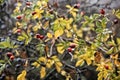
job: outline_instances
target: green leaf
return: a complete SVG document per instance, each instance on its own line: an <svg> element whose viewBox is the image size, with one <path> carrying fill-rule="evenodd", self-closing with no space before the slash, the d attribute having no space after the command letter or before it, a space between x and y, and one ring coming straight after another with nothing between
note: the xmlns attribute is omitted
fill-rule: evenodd
<svg viewBox="0 0 120 80"><path fill-rule="evenodd" d="M6 48L4 45L5 44L0 43L0 47L1 49Z"/></svg>
<svg viewBox="0 0 120 80"><path fill-rule="evenodd" d="M97 21L96 20L96 25L97 27L101 27L101 22Z"/></svg>
<svg viewBox="0 0 120 80"><path fill-rule="evenodd" d="M21 41L25 40L25 37L21 36L18 36L17 40Z"/></svg>

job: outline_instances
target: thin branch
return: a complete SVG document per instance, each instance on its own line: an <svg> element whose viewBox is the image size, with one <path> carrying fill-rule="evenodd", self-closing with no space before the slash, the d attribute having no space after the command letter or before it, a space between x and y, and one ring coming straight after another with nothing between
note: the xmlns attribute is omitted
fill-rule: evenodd
<svg viewBox="0 0 120 80"><path fill-rule="evenodd" d="M52 56L53 52L52 54L53 47L55 43L55 39L52 39L52 44L50 48L50 56Z"/></svg>

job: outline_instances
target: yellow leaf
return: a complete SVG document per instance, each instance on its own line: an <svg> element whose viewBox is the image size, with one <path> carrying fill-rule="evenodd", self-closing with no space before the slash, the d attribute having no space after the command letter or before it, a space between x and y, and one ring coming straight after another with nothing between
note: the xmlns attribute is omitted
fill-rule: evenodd
<svg viewBox="0 0 120 80"><path fill-rule="evenodd" d="M82 59L77 61L75 66L77 67L83 64L84 62L84 60Z"/></svg>
<svg viewBox="0 0 120 80"><path fill-rule="evenodd" d="M49 21L47 21L46 23L45 21L43 28L46 29L49 25Z"/></svg>
<svg viewBox="0 0 120 80"><path fill-rule="evenodd" d="M37 32L35 31L39 31L37 30L41 28L40 25L37 25L32 28L33 30L33 31Z"/></svg>
<svg viewBox="0 0 120 80"><path fill-rule="evenodd" d="M61 66L60 66L57 64L55 64L55 65L57 72L60 72L61 70Z"/></svg>
<svg viewBox="0 0 120 80"><path fill-rule="evenodd" d="M61 73L61 75L66 76L66 71L62 70Z"/></svg>
<svg viewBox="0 0 120 80"><path fill-rule="evenodd" d="M117 38L117 44L120 44L120 38Z"/></svg>
<svg viewBox="0 0 120 80"><path fill-rule="evenodd" d="M83 35L82 30L80 29L76 31L77 36L82 37Z"/></svg>
<svg viewBox="0 0 120 80"><path fill-rule="evenodd" d="M25 80L26 72L26 70L23 70L21 74L18 75L17 80Z"/></svg>
<svg viewBox="0 0 120 80"><path fill-rule="evenodd" d="M37 60L41 62L46 62L46 58L45 57L41 57Z"/></svg>
<svg viewBox="0 0 120 80"><path fill-rule="evenodd" d="M72 37L72 33L70 31L66 30L65 30L67 38L68 37Z"/></svg>
<svg viewBox="0 0 120 80"><path fill-rule="evenodd" d="M38 67L41 65L37 63L39 62L35 62L31 64L34 65L32 66Z"/></svg>
<svg viewBox="0 0 120 80"><path fill-rule="evenodd" d="M69 5L66 5L67 8L73 8Z"/></svg>
<svg viewBox="0 0 120 80"><path fill-rule="evenodd" d="M20 41L26 40L25 39L25 37L23 36L18 36L17 40Z"/></svg>
<svg viewBox="0 0 120 80"><path fill-rule="evenodd" d="M54 63L54 61L49 59L48 58L46 66L47 68L51 68Z"/></svg>
<svg viewBox="0 0 120 80"><path fill-rule="evenodd" d="M61 28L57 30L56 29L54 36L55 36L55 40L56 39L64 33L63 29Z"/></svg>
<svg viewBox="0 0 120 80"><path fill-rule="evenodd" d="M103 80L103 72L99 72L98 75L98 80Z"/></svg>
<svg viewBox="0 0 120 80"><path fill-rule="evenodd" d="M17 4L18 7L22 6L22 5L19 1Z"/></svg>
<svg viewBox="0 0 120 80"><path fill-rule="evenodd" d="M73 11L70 12L75 19L76 16L76 12L71 12Z"/></svg>
<svg viewBox="0 0 120 80"><path fill-rule="evenodd" d="M47 36L48 38L52 38L53 36L51 33L47 33Z"/></svg>
<svg viewBox="0 0 120 80"><path fill-rule="evenodd" d="M45 67L41 67L40 73L40 77L43 78L46 76L46 68Z"/></svg>
<svg viewBox="0 0 120 80"><path fill-rule="evenodd" d="M57 51L61 54L63 54L65 50L63 45L58 45L57 47Z"/></svg>
<svg viewBox="0 0 120 80"><path fill-rule="evenodd" d="M85 59L88 66L89 65L92 63L91 59L87 58Z"/></svg>
<svg viewBox="0 0 120 80"><path fill-rule="evenodd" d="M59 61L55 63L57 64L57 65L61 67L62 66L63 66L61 62Z"/></svg>
<svg viewBox="0 0 120 80"><path fill-rule="evenodd" d="M40 6L42 5L41 2L42 1L37 1L37 6L41 7Z"/></svg>

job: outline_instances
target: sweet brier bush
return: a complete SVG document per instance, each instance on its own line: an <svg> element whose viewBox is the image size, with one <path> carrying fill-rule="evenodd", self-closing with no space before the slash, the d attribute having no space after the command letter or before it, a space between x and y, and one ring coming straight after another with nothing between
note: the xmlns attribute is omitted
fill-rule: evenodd
<svg viewBox="0 0 120 80"><path fill-rule="evenodd" d="M32 1L27 1L24 3L18 1L12 15L16 20L16 24L13 29L12 32L12 36L14 37L7 37L4 41L0 42L1 54L2 58L0 61L0 72L1 76L0 78L4 78L6 80L11 80L9 79L16 80L51 80L55 79L64 80L80 80L85 78L88 80L87 77L91 74L84 68L88 67L93 66L96 73L97 80L119 80L120 78L120 73L119 69L120 65L119 57L120 43L120 38L114 38L114 33L111 29L106 27L107 23L110 21L108 17L107 16L111 14L106 13L104 9L101 9L99 13L97 15L96 13L89 16L85 15L85 14L80 8L80 4L68 5L66 5L66 14L64 15L60 15L57 11L57 10L59 6L57 2L56 1L54 5L49 4L48 0L30 0ZM112 14L119 18L112 21L112 25L118 24L118 19L120 19L120 12L118 9L116 12L114 9ZM11 73L9 72L8 68L10 68L12 72ZM1 77L4 73L6 76ZM88 79L91 80L96 80L96 78L94 79ZM13 75L9 77L9 74ZM87 76L84 75L89 75Z"/></svg>

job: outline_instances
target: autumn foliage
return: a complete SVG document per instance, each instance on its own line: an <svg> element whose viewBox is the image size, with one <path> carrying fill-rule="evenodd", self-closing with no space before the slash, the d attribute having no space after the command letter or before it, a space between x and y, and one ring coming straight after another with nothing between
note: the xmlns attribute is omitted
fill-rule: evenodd
<svg viewBox="0 0 120 80"><path fill-rule="evenodd" d="M3 73L6 75L5 80L9 80L10 76L6 72L6 66L8 65L12 67L16 66L18 68L11 68L14 74L11 75L15 78L12 80L57 80L55 79L64 80L81 80L85 79L88 80L89 74L90 75L92 75L92 71L88 70L90 66L94 68L92 68L95 73L96 73L95 78L89 80L119 80L120 78L120 70L119 72L120 63L119 59L120 55L120 38L116 37L114 38L115 35L109 25L107 28L107 22L111 21L113 26L118 23L118 19L120 19L120 10L113 10L113 13L110 13L118 17L113 21L109 20L110 19L106 16L110 15L104 11L106 10L102 9L101 9L99 13L93 13L92 15L88 16L80 9L80 4L68 5L66 5L66 11L65 15L60 15L57 11L57 10L59 6L56 1L56 3L52 5L46 0L34 0L30 1L26 1L26 3L23 3L18 1L16 7L13 12L12 17L16 20L14 28L12 29L12 33L13 37L7 37L4 41L0 42L0 46L1 52L5 50L5 54L0 54L4 57L0 60L0 72L1 76ZM8 49L13 49L9 51L7 51L7 50ZM37 75L36 77L31 75Z"/></svg>

